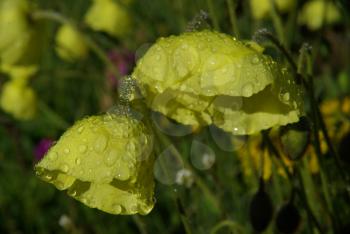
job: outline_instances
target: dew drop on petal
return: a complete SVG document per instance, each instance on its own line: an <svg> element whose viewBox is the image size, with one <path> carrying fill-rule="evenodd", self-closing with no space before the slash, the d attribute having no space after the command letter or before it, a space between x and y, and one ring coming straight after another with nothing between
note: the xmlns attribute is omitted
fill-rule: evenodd
<svg viewBox="0 0 350 234"><path fill-rule="evenodd" d="M119 204L115 204L114 206L113 204L113 212L116 214L120 214L122 210L121 206Z"/></svg>
<svg viewBox="0 0 350 234"><path fill-rule="evenodd" d="M80 165L81 163L81 159L80 158L76 158L75 163L77 164L75 165Z"/></svg>
<svg viewBox="0 0 350 234"><path fill-rule="evenodd" d="M105 136L101 135L102 136L98 137L95 143L94 148L97 152L101 152L106 148L107 144L107 138Z"/></svg>
<svg viewBox="0 0 350 234"><path fill-rule="evenodd" d="M117 159L117 156L118 154L116 150L112 150L105 156L104 161L104 162L107 166L111 166L114 165Z"/></svg>
<svg viewBox="0 0 350 234"><path fill-rule="evenodd" d="M53 161L57 160L58 156L57 152L51 152L51 154L50 152L48 156L49 160Z"/></svg>
<svg viewBox="0 0 350 234"><path fill-rule="evenodd" d="M67 173L69 170L69 166L67 164L63 164L61 167L61 170L65 173Z"/></svg>
<svg viewBox="0 0 350 234"><path fill-rule="evenodd" d="M87 148L87 146L85 145L80 145L78 149L80 153L82 153L86 152Z"/></svg>
<svg viewBox="0 0 350 234"><path fill-rule="evenodd" d="M255 56L251 59L251 63L254 65L258 64L260 61L258 57L256 56Z"/></svg>
<svg viewBox="0 0 350 234"><path fill-rule="evenodd" d="M248 97L252 95L253 93L253 85L250 83L246 84L245 84L242 89L242 94L244 97Z"/></svg>

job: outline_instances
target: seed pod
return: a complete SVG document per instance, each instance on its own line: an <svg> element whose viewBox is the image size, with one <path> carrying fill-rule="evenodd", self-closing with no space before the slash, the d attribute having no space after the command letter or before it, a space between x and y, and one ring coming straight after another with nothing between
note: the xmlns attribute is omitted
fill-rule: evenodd
<svg viewBox="0 0 350 234"><path fill-rule="evenodd" d="M294 124L290 124L286 126L281 128L280 136L282 148L287 157L292 160L297 160L303 156L305 152L310 141L310 128L307 119L303 118L301 118L299 122Z"/></svg>
<svg viewBox="0 0 350 234"><path fill-rule="evenodd" d="M339 147L338 152L340 157L343 162L348 164L349 166L350 164L350 153L349 149L350 141L350 133L347 133L342 139L339 145Z"/></svg>
<svg viewBox="0 0 350 234"><path fill-rule="evenodd" d="M266 192L264 188L264 183L262 179L261 178L259 188L257 192L253 197L250 206L249 217L250 215L250 221L255 231L260 232L264 231L268 226L272 218L273 212L273 207L272 202L269 196Z"/></svg>
<svg viewBox="0 0 350 234"><path fill-rule="evenodd" d="M290 234L295 233L300 225L301 217L298 210L291 200L290 202L289 202L283 206L281 208L278 212L276 222L276 226L279 232L285 234Z"/></svg>

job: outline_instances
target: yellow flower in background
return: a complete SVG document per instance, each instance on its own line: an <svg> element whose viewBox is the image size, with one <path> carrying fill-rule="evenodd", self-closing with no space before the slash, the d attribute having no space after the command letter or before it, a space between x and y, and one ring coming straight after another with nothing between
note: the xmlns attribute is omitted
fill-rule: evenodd
<svg viewBox="0 0 350 234"><path fill-rule="evenodd" d="M350 97L348 96L341 99L333 99L327 100L322 103L320 107L329 135L333 143L337 146L346 134L350 133L350 121L346 118L350 118ZM328 147L322 134L320 132L321 147L322 153L326 153L328 151Z"/></svg>
<svg viewBox="0 0 350 234"><path fill-rule="evenodd" d="M16 119L23 120L27 120L31 119L35 116L37 108L37 98L35 93L33 89L28 86L23 80L19 79L13 79L6 82L3 86L1 92L0 101L0 105L3 110L13 115Z"/></svg>
<svg viewBox="0 0 350 234"><path fill-rule="evenodd" d="M323 24L327 25L332 24L337 22L341 19L341 15L339 10L337 8L332 1L326 0L314 0L306 2L301 11L299 17L299 23L305 25L311 30L317 30L321 28Z"/></svg>
<svg viewBox="0 0 350 234"><path fill-rule="evenodd" d="M246 146L239 149L237 153L243 169L243 175L249 177L259 175L262 171L262 178L266 181L270 179L272 175L273 165L274 163L271 157L275 157L270 154L267 148L262 148L262 136L259 134L256 135L251 135L246 143ZM290 171L292 168L292 162L285 155L281 154L282 158L282 162ZM277 170L277 173L285 177L286 175L283 167L279 165L274 165ZM277 141L276 134L275 134L273 139L275 142Z"/></svg>
<svg viewBox="0 0 350 234"><path fill-rule="evenodd" d="M79 31L78 31L72 26L68 24L63 24L58 30L56 36L56 50L59 56L63 59L67 61L75 61L73 60L83 59L87 57L89 50L84 38Z"/></svg>
<svg viewBox="0 0 350 234"><path fill-rule="evenodd" d="M45 181L53 184L58 190L68 190L68 194L86 205L113 214L122 214L126 215L139 213L144 215L149 213L154 205L153 192L154 188L153 171L154 158L152 152L152 135L140 121L128 116L112 114L89 117L77 122L63 134L57 143L51 148L47 154L35 167L37 175Z"/></svg>
<svg viewBox="0 0 350 234"><path fill-rule="evenodd" d="M5 64L13 64L25 61L29 63L33 62L32 58L34 55L30 53L35 52L37 44L39 40L38 32L36 30L37 26L34 22L28 23L28 14L30 10L28 1L24 0L2 0L0 3L0 63ZM29 56L29 59L25 58Z"/></svg>
<svg viewBox="0 0 350 234"><path fill-rule="evenodd" d="M252 134L271 127L297 122L302 112L302 91L300 86L296 85L290 74L286 70L281 68L269 56L263 55L261 51L245 44L228 35L210 31L184 33L179 36L174 36L159 39L139 61L132 75L139 85L149 107L185 125L202 126L214 124L226 131L239 135Z"/></svg>
<svg viewBox="0 0 350 234"><path fill-rule="evenodd" d="M123 37L130 31L131 27L131 19L129 13L126 8L115 1L111 0L94 0L92 5L85 16L85 21L87 25L88 25L93 29L97 31L102 31L107 33L115 37L119 38Z"/></svg>
<svg viewBox="0 0 350 234"><path fill-rule="evenodd" d="M254 19L259 20L260 20L268 16L270 13L272 5L271 6L272 3L276 5L277 10L284 13L289 11L292 10L296 3L296 1L294 0L250 0L250 2L251 12Z"/></svg>
<svg viewBox="0 0 350 234"><path fill-rule="evenodd" d="M26 66L14 65L2 64L0 67L0 71L5 73L8 74L11 79L15 79L22 80L21 82L25 82L38 71L38 66L36 65L30 65Z"/></svg>

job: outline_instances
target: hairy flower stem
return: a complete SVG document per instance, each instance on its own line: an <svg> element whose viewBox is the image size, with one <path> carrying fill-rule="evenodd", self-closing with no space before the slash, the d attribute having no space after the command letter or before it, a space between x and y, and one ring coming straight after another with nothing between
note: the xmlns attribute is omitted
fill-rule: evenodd
<svg viewBox="0 0 350 234"><path fill-rule="evenodd" d="M228 9L230 21L232 29L232 31L234 35L238 40L240 36L240 35L237 23L236 9L237 1L235 0L226 0L226 2Z"/></svg>
<svg viewBox="0 0 350 234"><path fill-rule="evenodd" d="M111 60L108 57L103 49L96 43L85 33L79 28L77 24L70 19L61 14L57 12L46 10L38 10L31 13L32 20L51 20L57 22L61 24L67 24L71 25L74 29L80 32L90 49L96 54L98 58L102 60L115 76L119 77L120 75L118 69L115 64L113 64Z"/></svg>
<svg viewBox="0 0 350 234"><path fill-rule="evenodd" d="M282 44L285 44L285 37L282 22L281 18L280 18L276 9L275 2L274 0L270 0L270 6L271 12L270 12L274 27L278 36L279 40Z"/></svg>

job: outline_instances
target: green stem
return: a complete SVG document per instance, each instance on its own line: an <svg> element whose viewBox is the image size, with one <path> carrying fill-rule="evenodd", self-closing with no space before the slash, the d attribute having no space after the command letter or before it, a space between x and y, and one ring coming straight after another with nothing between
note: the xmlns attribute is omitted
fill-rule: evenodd
<svg viewBox="0 0 350 234"><path fill-rule="evenodd" d="M238 38L240 37L240 33L239 32L237 23L236 8L236 1L234 0L226 0L226 2L228 9L230 21L232 29L232 33L233 32L235 37Z"/></svg>
<svg viewBox="0 0 350 234"><path fill-rule="evenodd" d="M318 221L313 213L307 198L307 196L305 192L306 190L300 171L296 168L296 174L298 178L300 186L301 186L301 190L298 190L299 195L302 200L303 200L305 207L306 210L311 220L312 220L320 234L321 234L325 233L321 227L320 223Z"/></svg>
<svg viewBox="0 0 350 234"><path fill-rule="evenodd" d="M261 30L257 32L258 36L262 36L266 38L272 42L283 54L287 60L290 65L291 65L293 72L295 72L297 75L297 66L293 59L291 55L288 51L278 39L272 34L266 30Z"/></svg>
<svg viewBox="0 0 350 234"><path fill-rule="evenodd" d="M140 234L146 234L149 232L147 232L145 224L138 215L132 215L132 218L138 228L140 232Z"/></svg>
<svg viewBox="0 0 350 234"><path fill-rule="evenodd" d="M270 12L274 27L278 36L280 42L282 42L282 44L285 44L285 38L282 21L277 12L274 2L275 2L274 0L270 0L270 7L271 11Z"/></svg>
<svg viewBox="0 0 350 234"><path fill-rule="evenodd" d="M213 0L207 0L207 3L210 15L213 22L214 29L218 31L220 31L219 22L217 16L216 16L214 7Z"/></svg>
<svg viewBox="0 0 350 234"><path fill-rule="evenodd" d="M39 109L51 120L51 122L55 123L55 124L58 128L64 130L66 129L71 125L65 120L58 114L52 110L43 102L39 102L38 105Z"/></svg>
<svg viewBox="0 0 350 234"><path fill-rule="evenodd" d="M214 226L210 232L210 234L215 234L221 229L225 227L226 227L230 228L233 233L244 233L244 231L242 227L237 223L233 221L229 220L225 220L218 223L218 224Z"/></svg>

